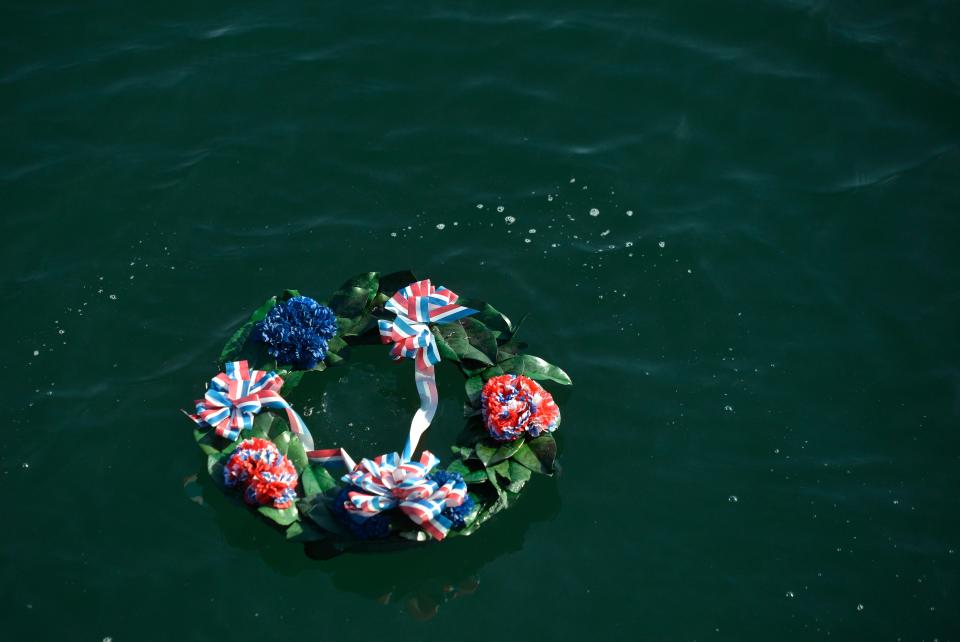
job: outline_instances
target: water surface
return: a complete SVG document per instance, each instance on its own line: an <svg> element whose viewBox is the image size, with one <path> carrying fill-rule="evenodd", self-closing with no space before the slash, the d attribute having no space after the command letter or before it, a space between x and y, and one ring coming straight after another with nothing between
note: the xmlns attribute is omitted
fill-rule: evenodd
<svg viewBox="0 0 960 642"><path fill-rule="evenodd" d="M533 3L298 5L290 3L18 3L0 11L0 204L4 231L0 270L5 358L0 369L7 413L0 466L7 501L0 543L3 639L158 640L334 639L374 633L407 639L946 640L957 637L960 371L957 235L960 198L960 11L945 2L777 2ZM470 538L414 552L313 561L203 483L203 460L178 409L187 406L212 374L222 341L256 304L285 286L322 298L355 272L406 268L521 318L531 351L565 367L576 383L562 401L562 476L536 480L521 504ZM340 418L356 415L356 440L372 450L397 447L416 398L411 382L374 348L324 389L334 439L352 437ZM445 402L425 444L441 453L460 425L457 373L449 364L439 370Z"/></svg>

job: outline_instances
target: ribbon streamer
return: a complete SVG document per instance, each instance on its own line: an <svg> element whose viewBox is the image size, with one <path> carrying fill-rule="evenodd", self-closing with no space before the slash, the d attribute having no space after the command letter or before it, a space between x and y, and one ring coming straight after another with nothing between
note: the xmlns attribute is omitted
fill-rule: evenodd
<svg viewBox="0 0 960 642"><path fill-rule="evenodd" d="M378 324L382 343L392 343L390 354L396 360L411 358L415 360L415 383L422 402L411 423L409 435L401 456L405 462L411 459L421 436L428 428L437 410L438 398L434 365L441 361L437 345L428 324L448 324L465 317L476 314L476 310L457 305L458 295L444 287L434 288L428 278L411 284L397 291L384 307L396 315L394 321L380 320Z"/></svg>
<svg viewBox="0 0 960 642"><path fill-rule="evenodd" d="M187 415L200 426L212 427L217 435L235 441L239 438L241 430L252 428L255 415L265 408L285 410L291 431L299 437L310 460L325 464L329 461L342 462L350 468L354 468L354 463L342 449L326 450L315 450L312 435L300 416L279 393L284 380L273 371L251 370L247 361L227 362L224 372L219 374L211 380L204 398L196 401L196 415Z"/></svg>
<svg viewBox="0 0 960 642"><path fill-rule="evenodd" d="M467 486L461 479L448 481L441 486L426 476L439 463L439 459L429 451L423 451L419 461L406 461L397 453L381 455L373 460L363 459L356 468L341 479L365 491L350 491L343 507L358 520L367 519L385 510L397 507L421 528L437 540L444 540L451 526L451 521L441 514L445 508L460 506L466 500Z"/></svg>

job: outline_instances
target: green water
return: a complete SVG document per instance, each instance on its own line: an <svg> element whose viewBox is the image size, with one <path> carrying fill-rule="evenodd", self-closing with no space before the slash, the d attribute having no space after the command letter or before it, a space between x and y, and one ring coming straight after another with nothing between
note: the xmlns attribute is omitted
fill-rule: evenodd
<svg viewBox="0 0 960 642"><path fill-rule="evenodd" d="M958 529L960 233L960 12L952 2L762 2L366 4L22 2L0 8L0 271L5 346L0 378L7 415L0 452L4 507L0 551L2 640L336 640L371 635L407 640L953 640L960 638ZM576 385L560 393L563 474L535 480L521 503L471 537L416 551L314 561L203 482L204 460L179 409L188 406L212 374L221 343L255 305L285 286L322 298L352 273L408 269L526 319L523 334L534 352L566 368ZM327 438L350 441L356 454L398 448L416 400L410 363L394 364L373 347L326 384ZM443 406L424 444L441 454L460 427L458 373L441 363Z"/></svg>

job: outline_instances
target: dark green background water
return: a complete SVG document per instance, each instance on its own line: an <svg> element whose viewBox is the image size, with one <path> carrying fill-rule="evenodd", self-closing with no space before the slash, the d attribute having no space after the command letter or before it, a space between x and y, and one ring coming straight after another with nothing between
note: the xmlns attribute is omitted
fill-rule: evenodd
<svg viewBox="0 0 960 642"><path fill-rule="evenodd" d="M554 3L387 4L6 2L0 16L0 181L4 423L0 464L4 502L0 548L0 636L5 640L332 640L361 638L497 640L951 640L960 633L958 527L960 233L960 10L949 2L670 2ZM515 318L530 313L524 332L532 351L567 368L576 386L561 395L563 475L535 481L521 504L472 537L416 552L314 561L203 483L203 460L179 411L202 390L226 335L263 299L287 286L322 298L354 272L408 268L466 295L490 300ZM416 400L410 363L396 365L372 349L324 389L328 415L311 414L315 430L363 455L398 447ZM458 375L450 365L439 370L445 402L425 445L441 453L460 427Z"/></svg>

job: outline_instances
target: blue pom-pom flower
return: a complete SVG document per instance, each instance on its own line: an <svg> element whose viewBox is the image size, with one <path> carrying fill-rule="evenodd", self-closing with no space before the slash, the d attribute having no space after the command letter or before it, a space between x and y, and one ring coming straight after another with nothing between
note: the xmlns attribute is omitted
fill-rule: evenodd
<svg viewBox="0 0 960 642"><path fill-rule="evenodd" d="M347 526L352 534L360 540L385 539L390 533L390 517L385 511L362 520L356 519L353 513L347 511L344 505L349 499L349 491L365 492L356 486L348 485L341 488L333 501L332 510L336 518Z"/></svg>
<svg viewBox="0 0 960 642"><path fill-rule="evenodd" d="M328 347L328 340L335 336L337 329L336 316L332 310L309 297L296 296L278 304L267 313L266 317L255 326L254 331L255 338L267 345L269 354L277 359L278 364L291 364L295 369L304 370L312 369L325 358Z"/></svg>

